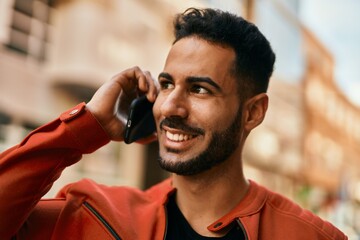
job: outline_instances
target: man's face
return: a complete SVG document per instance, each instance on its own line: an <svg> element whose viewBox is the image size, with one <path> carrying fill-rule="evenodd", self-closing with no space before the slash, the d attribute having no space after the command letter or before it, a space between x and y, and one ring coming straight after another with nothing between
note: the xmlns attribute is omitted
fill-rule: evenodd
<svg viewBox="0 0 360 240"><path fill-rule="evenodd" d="M239 146L241 126L241 113L236 81L231 71L235 60L235 54L232 49L213 44L195 37L189 37L180 40L174 44L170 51L163 71L159 76L160 91L155 103L153 111L157 126L160 154L160 163L162 167L169 171L182 175L193 175L209 169L213 166L229 158Z"/></svg>

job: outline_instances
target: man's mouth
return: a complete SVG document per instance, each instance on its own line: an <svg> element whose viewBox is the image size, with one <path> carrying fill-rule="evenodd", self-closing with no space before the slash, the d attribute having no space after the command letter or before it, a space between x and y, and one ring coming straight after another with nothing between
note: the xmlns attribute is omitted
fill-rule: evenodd
<svg viewBox="0 0 360 240"><path fill-rule="evenodd" d="M163 119L160 123L160 129L166 131L166 135L168 135L168 131L169 133L170 138L175 140L180 138L183 139L186 137L188 139L197 135L204 135L204 132L205 133L203 129L190 126L184 123L182 119L173 117L174 118L167 118ZM170 130L172 129L176 130L174 131ZM168 129L163 129L166 128ZM175 136L170 136L173 135Z"/></svg>
<svg viewBox="0 0 360 240"><path fill-rule="evenodd" d="M176 133L171 133L170 131L166 131L166 136L169 140L173 141L178 142L186 141L191 139L196 136L190 134Z"/></svg>

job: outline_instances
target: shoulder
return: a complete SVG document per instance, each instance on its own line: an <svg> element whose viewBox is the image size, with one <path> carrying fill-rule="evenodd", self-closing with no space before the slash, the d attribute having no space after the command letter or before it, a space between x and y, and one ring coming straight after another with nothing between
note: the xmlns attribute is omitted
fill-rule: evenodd
<svg viewBox="0 0 360 240"><path fill-rule="evenodd" d="M266 200L262 210L262 218L268 222L268 224L284 228L284 231L291 232L306 236L316 236L322 239L346 239L346 236L339 230L329 222L322 219L310 211L301 207L297 204L291 200L277 193L271 191L261 186L257 185L258 190L261 191L266 192Z"/></svg>
<svg viewBox="0 0 360 240"><path fill-rule="evenodd" d="M166 197L168 193L172 191L171 181L172 180L168 179L155 185L149 189L145 191L134 187L128 186L109 186L102 184L97 183L92 180L88 179L83 179L83 180L70 184L62 188L56 197L68 199L71 198L75 198L78 200L83 199L93 199L100 202L109 201L123 202L130 201L134 201L138 200L142 202L147 201L153 201L162 197Z"/></svg>

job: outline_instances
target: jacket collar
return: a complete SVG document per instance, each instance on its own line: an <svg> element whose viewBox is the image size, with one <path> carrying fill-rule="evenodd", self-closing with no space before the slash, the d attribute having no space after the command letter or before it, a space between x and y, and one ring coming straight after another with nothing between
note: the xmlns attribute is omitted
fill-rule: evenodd
<svg viewBox="0 0 360 240"><path fill-rule="evenodd" d="M224 228L235 221L236 219L240 219L246 217L257 214L263 207L266 201L267 197L267 192L255 182L249 179L250 185L248 191L244 198L240 201L236 207L227 214L208 226L209 231L218 231Z"/></svg>
<svg viewBox="0 0 360 240"><path fill-rule="evenodd" d="M253 181L249 179L250 185L248 191L242 200L238 203L236 207L234 208L227 214L208 226L209 231L218 231L226 227L237 219L239 219L253 215L259 212L263 207L266 201L268 194L266 190ZM165 206L167 204L169 196L173 194L176 190L172 185L172 181L171 177L160 184L159 190L165 194L162 200L162 204Z"/></svg>

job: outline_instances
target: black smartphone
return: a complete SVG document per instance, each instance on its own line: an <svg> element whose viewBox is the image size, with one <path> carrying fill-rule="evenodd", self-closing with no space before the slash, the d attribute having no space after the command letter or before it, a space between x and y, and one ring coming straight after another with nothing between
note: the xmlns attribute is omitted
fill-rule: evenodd
<svg viewBox="0 0 360 240"><path fill-rule="evenodd" d="M124 142L128 144L133 142L142 138L148 137L156 131L156 126L152 111L153 104L147 99L145 95L140 97L133 100L130 106L130 108L124 134Z"/></svg>

